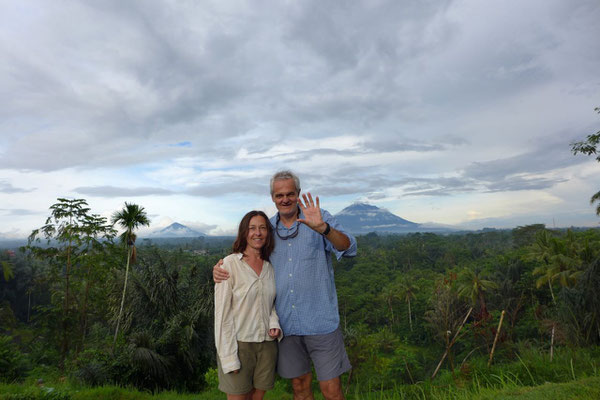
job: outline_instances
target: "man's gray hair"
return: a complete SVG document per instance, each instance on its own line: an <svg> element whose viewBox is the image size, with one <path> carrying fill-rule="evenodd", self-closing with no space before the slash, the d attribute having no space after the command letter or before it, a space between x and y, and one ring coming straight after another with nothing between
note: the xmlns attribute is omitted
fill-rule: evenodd
<svg viewBox="0 0 600 400"><path fill-rule="evenodd" d="M272 196L274 193L274 182L277 180L282 180L293 179L295 184L297 194L298 193L300 192L300 181L297 175L296 175L292 172L288 170L283 170L274 174L270 181L270 192Z"/></svg>

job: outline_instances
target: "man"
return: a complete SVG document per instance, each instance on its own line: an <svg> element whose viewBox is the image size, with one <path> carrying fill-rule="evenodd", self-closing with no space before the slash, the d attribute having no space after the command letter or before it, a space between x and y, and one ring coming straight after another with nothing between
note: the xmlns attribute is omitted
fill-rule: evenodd
<svg viewBox="0 0 600 400"><path fill-rule="evenodd" d="M270 219L275 232L275 249L269 258L275 270L276 288L276 308L284 336L280 343L277 369L280 376L293 380L294 400L306 400L313 399L311 388L311 360L314 365L321 390L326 400L343 399L340 376L351 368L344 346L342 333L339 326L339 315L331 255L332 251L338 258L355 256L357 248L355 238L344 231L340 224L326 211L320 209L318 196L314 201L311 193L300 195L300 182L298 177L290 171L280 171L273 176L270 183L271 196L279 213ZM227 278L228 274L217 265L212 271L216 282Z"/></svg>

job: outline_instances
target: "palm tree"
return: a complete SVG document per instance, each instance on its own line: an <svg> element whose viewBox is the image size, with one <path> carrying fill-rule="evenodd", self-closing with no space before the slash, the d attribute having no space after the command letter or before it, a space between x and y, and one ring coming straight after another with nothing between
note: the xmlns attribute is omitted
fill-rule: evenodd
<svg viewBox="0 0 600 400"><path fill-rule="evenodd" d="M392 286L388 286L383 289L379 296L387 305L390 311L391 315L391 321L390 325L393 329L394 321L393 303L398 297L396 292L396 288Z"/></svg>
<svg viewBox="0 0 600 400"><path fill-rule="evenodd" d="M550 260L552 256L552 236L548 230L545 229L540 231L536 235L535 242L530 246L526 259L540 261L544 263L540 266L536 267L534 271L534 275L543 275L537 280L536 285L538 288L545 283L548 283L553 303L556 304L555 296L553 291L552 282L551 264Z"/></svg>
<svg viewBox="0 0 600 400"><path fill-rule="evenodd" d="M459 275L457 281L457 292L460 297L472 299L471 300L474 305L479 301L480 311L480 318L484 319L488 316L484 293L491 289L495 289L499 286L494 282L490 280L483 279L482 273L465 267Z"/></svg>
<svg viewBox="0 0 600 400"><path fill-rule="evenodd" d="M533 270L533 275L540 275L535 284L538 288L545 284L549 286L552 299L554 304L556 304L555 296L553 290L553 285L557 280L562 287L569 287L573 285L581 274L577 240L571 230L568 231L565 240L560 239L552 236L548 230L542 230L536 236L536 241L530 248L527 258L538 261L544 262Z"/></svg>
<svg viewBox="0 0 600 400"><path fill-rule="evenodd" d="M406 278L397 284L399 292L399 297L403 298L406 302L408 306L408 315L410 330L413 331L412 320L411 303L411 299L416 299L416 292L420 289Z"/></svg>
<svg viewBox="0 0 600 400"><path fill-rule="evenodd" d="M134 231L141 226L149 226L150 222L143 207L138 206L140 205L125 202L125 207L120 211L114 213L112 217L112 224L119 224L125 231L120 235L121 241L127 246L127 258L124 285L122 293L122 297L118 316L114 338L114 343L116 343L125 300L130 264L136 263L136 254L135 241L137 237Z"/></svg>
<svg viewBox="0 0 600 400"><path fill-rule="evenodd" d="M4 261L4 260L0 262L2 269L4 280L7 282L14 277L13 264L8 261Z"/></svg>

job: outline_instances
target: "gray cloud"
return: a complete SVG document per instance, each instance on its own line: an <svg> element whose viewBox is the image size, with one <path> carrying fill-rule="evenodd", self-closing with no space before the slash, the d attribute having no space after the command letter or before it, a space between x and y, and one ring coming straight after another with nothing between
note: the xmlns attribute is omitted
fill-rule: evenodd
<svg viewBox="0 0 600 400"><path fill-rule="evenodd" d="M325 183L313 187L310 191L321 196L337 196L353 194L360 194L365 192L369 190L359 183L356 183L352 185L343 186L335 182L331 182L331 184Z"/></svg>
<svg viewBox="0 0 600 400"><path fill-rule="evenodd" d="M456 193L471 192L479 186L478 182L470 178L458 177L446 177L424 178L417 176L412 176L395 174L385 168L379 168L372 171L357 171L355 167L348 166L334 170L331 175L305 174L301 176L303 188L307 188L316 194L334 196L354 194L360 196L367 194L369 199L381 199L387 197L382 193L389 189L399 188L403 190L405 195L430 195L441 194L445 196Z"/></svg>
<svg viewBox="0 0 600 400"><path fill-rule="evenodd" d="M288 11L272 4L260 12L247 9L242 12L224 13L216 4L204 6L130 3L126 6L113 2L81 4L46 10L28 34L18 31L12 34L39 57L35 60L23 52L7 49L6 63L12 80L0 82L0 92L14 99L3 108L6 116L27 115L41 124L22 119L14 122L28 134L20 134L5 148L0 167L50 171L75 166L87 168L103 165L132 165L148 160L168 159L182 153L196 155L215 154L210 150L217 146L224 157L236 150L223 145L222 139L243 135L258 122L265 121L286 131L296 131L295 126L308 120L314 125L336 123L340 127L326 129L337 135L344 125L372 124L411 106L411 102L390 85L403 57L432 48L421 39L427 22L441 11L437 6L424 7L413 1L402 5L388 1L372 8L360 3L342 8L336 3L309 2ZM159 148L175 142L197 142L195 135L202 137L201 144L189 150ZM282 30L272 29L255 21L270 21L276 14ZM311 74L302 80L291 65L304 65ZM335 76L343 65L351 71L346 77ZM348 25L348 17L359 30L337 29ZM144 139L153 139L153 146L139 145ZM282 10L288 12L289 19L278 19ZM225 20L233 29L218 29ZM85 42L74 41L72 37L87 37Z"/></svg>
<svg viewBox="0 0 600 400"><path fill-rule="evenodd" d="M402 140L394 141L387 139L382 140L371 140L363 143L363 149L369 152L403 152L408 151L421 152L440 151L445 150L445 146L439 143L425 143L415 140L411 142L411 141Z"/></svg>
<svg viewBox="0 0 600 400"><path fill-rule="evenodd" d="M215 225L200 223L185 223L185 225L194 230L207 234L214 230L218 228L218 227L219 226Z"/></svg>
<svg viewBox="0 0 600 400"><path fill-rule="evenodd" d="M405 189L404 196L446 196L458 193L474 192L478 187L478 182L468 178L460 177L446 178L448 177L440 177L438 178L413 178L407 179L407 185Z"/></svg>
<svg viewBox="0 0 600 400"><path fill-rule="evenodd" d="M428 196L439 197L448 196L457 192L446 188L441 188L439 189L430 189L418 191L411 192L409 191L405 193L404 192L404 196Z"/></svg>
<svg viewBox="0 0 600 400"><path fill-rule="evenodd" d="M22 209L0 209L0 211L4 211L5 215L12 216L22 216L35 215L42 214L42 212L34 210Z"/></svg>
<svg viewBox="0 0 600 400"><path fill-rule="evenodd" d="M270 177L264 176L266 177L258 177L250 179L226 178L219 183L209 183L207 184L201 183L194 187L186 190L182 193L193 196L210 197L215 197L237 193L245 193L263 195L269 195L269 181Z"/></svg>
<svg viewBox="0 0 600 400"><path fill-rule="evenodd" d="M511 177L501 181L497 181L486 185L489 192L515 191L524 190L538 190L550 188L559 183L565 182L568 180L560 178L558 179L536 178Z"/></svg>
<svg viewBox="0 0 600 400"><path fill-rule="evenodd" d="M437 138L437 140L441 143L453 146L460 146L470 144L470 141L463 137L458 136L453 134L444 134Z"/></svg>
<svg viewBox="0 0 600 400"><path fill-rule="evenodd" d="M374 200L372 201L384 199L387 197L385 194L381 193L372 193L367 195L367 199L370 200Z"/></svg>
<svg viewBox="0 0 600 400"><path fill-rule="evenodd" d="M593 11L592 2L582 2L579 8L561 6L559 2L549 4L534 27L520 14L512 25L528 34L505 35L504 24L472 25L498 39L494 46L472 34L465 19L482 20L466 13L447 18L450 7L464 12L459 4L448 1L426 4L415 0L397 1L339 3L310 1L290 6L266 1L262 7L231 8L227 3L164 3L118 2L86 3L45 9L44 13L14 15L8 7L3 22L6 41L23 43L20 48L2 46L7 73L0 80L0 94L12 101L2 103L0 109L12 129L0 133L14 139L0 146L0 167L49 171L69 167L90 168L107 165L134 165L150 160L166 160L179 156L215 156L214 148L225 159L236 151L237 144L225 144L224 139L241 137L256 127L269 125L281 135L332 136L354 131L377 132L376 140L365 138L363 151L424 151L445 150L443 142L413 141L420 134L411 132L407 140L397 140L398 125L436 118L442 124L450 109L491 102L550 78L548 59L541 57L566 46L556 32L543 30L567 13L569 24L581 25L581 10ZM193 142L190 148L168 148L171 143ZM454 143L463 144L470 141L449 131ZM588 47L585 54L595 60L600 56L598 51L591 52ZM461 52L466 44L473 47L468 57ZM445 53L450 47L458 49L450 59ZM445 103L445 108L429 109L432 104ZM26 31L15 28L19 24L33 28Z"/></svg>
<svg viewBox="0 0 600 400"><path fill-rule="evenodd" d="M324 147L307 150L296 150L290 149L289 152L272 155L265 151L266 146L259 147L254 145L249 153L252 154L265 154L260 157L255 157L256 160L269 160L276 159L283 163L291 163L302 160L310 160L316 157L323 156L336 155L346 157L357 155L380 153L407 152L420 152L443 151L447 149L446 145L438 143L427 143L417 140L408 140L400 136L397 140L385 139L379 141L372 139L362 142L354 149L346 149L342 150L334 148L328 148Z"/></svg>
<svg viewBox="0 0 600 400"><path fill-rule="evenodd" d="M292 17L288 35L289 39L303 44L329 67L337 71L357 68L363 57L370 57L374 61L385 59L389 61L405 61L427 49L442 45L449 35L447 31L433 39L424 34L428 23L438 12L442 12L448 2L426 4L412 0L400 2L392 1L383 1L376 3L353 2L349 5L332 1L306 1Z"/></svg>
<svg viewBox="0 0 600 400"><path fill-rule="evenodd" d="M25 193L33 191L35 189L25 189L16 187L9 183L5 181L0 181L0 193L6 193L10 194L11 193Z"/></svg>
<svg viewBox="0 0 600 400"><path fill-rule="evenodd" d="M573 140L558 139L556 136L549 138L538 138L539 143L534 150L510 157L481 162L474 162L465 168L464 173L466 177L488 182L501 182L507 177L518 174L533 174L542 173L578 164L588 161L581 157L575 157L570 153L570 144Z"/></svg>
<svg viewBox="0 0 600 400"><path fill-rule="evenodd" d="M77 187L72 191L85 195L101 197L129 197L152 196L167 196L176 194L176 192L160 188L146 187L135 187L131 188L108 186L91 186L89 187Z"/></svg>
<svg viewBox="0 0 600 400"><path fill-rule="evenodd" d="M332 175L326 176L308 174L303 177L315 193L334 196L351 194L362 195L366 193L374 193L366 196L375 199L380 199L385 197L381 192L391 188L401 188L404 196L447 196L460 193L513 191L546 189L568 180L566 178L558 177L550 178L532 176L536 174L552 171L582 162L586 160L574 160L572 156L565 157L554 148L550 147L508 159L470 165L466 170L453 177L446 177L442 176L427 178L409 175L400 176L384 168L371 172L357 171L355 167L349 166L338 169ZM558 157L551 160L545 160L543 154Z"/></svg>

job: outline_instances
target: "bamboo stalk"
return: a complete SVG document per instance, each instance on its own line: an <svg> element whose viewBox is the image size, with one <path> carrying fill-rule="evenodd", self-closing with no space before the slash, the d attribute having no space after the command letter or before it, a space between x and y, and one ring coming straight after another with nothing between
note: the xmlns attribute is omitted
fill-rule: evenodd
<svg viewBox="0 0 600 400"><path fill-rule="evenodd" d="M491 351L490 356L488 363L488 367L490 367L493 357L495 349L500 332L503 321L505 314L505 310L503 310L501 314L501 315L498 327L493 344Z"/></svg>
<svg viewBox="0 0 600 400"><path fill-rule="evenodd" d="M347 395L350 387L350 383L353 375L353 370L355 369L351 368L349 373L346 386L344 393Z"/></svg>
<svg viewBox="0 0 600 400"><path fill-rule="evenodd" d="M411 373L409 367L405 358L403 356L403 360L405 364L408 374L412 384L414 384L415 383Z"/></svg>
<svg viewBox="0 0 600 400"><path fill-rule="evenodd" d="M552 362L553 358L553 346L554 342L555 328L555 324L553 324L551 334L551 340L550 357L550 362Z"/></svg>
<svg viewBox="0 0 600 400"><path fill-rule="evenodd" d="M457 331L452 340L447 347L431 378L432 379L434 379L440 368L448 353L450 349L454 344L462 328L466 322L471 313L473 309L473 307L471 307L465 317Z"/></svg>

